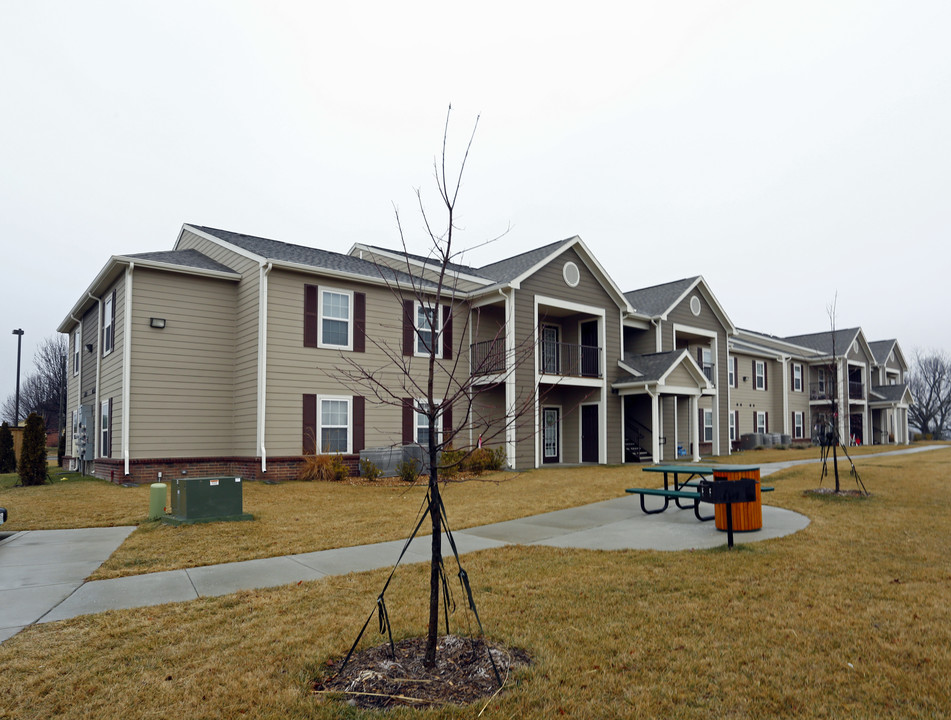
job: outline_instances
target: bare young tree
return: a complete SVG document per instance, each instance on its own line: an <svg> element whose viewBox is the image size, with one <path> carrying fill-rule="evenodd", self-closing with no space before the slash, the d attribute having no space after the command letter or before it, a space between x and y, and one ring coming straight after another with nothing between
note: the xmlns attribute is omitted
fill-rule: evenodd
<svg viewBox="0 0 951 720"><path fill-rule="evenodd" d="M909 411L910 420L924 434L930 434L934 440L941 440L951 424L951 359L946 353L938 351L923 352L919 349L915 351L914 367L908 379L908 386L913 398Z"/></svg>
<svg viewBox="0 0 951 720"><path fill-rule="evenodd" d="M452 106L446 116L441 155L434 163L434 176L444 220L438 227L427 210L421 190L416 190L418 208L428 245L425 268L411 261L404 227L397 209L396 222L406 262L385 263L376 258L379 274L404 312L404 335L399 347L386 340L387 333L366 332L366 342L373 345L385 361L374 368L363 355L358 361L350 354L343 354L341 365L329 371L331 376L375 404L397 407L415 419L417 413L425 418L425 441L420 437L428 480L427 513L431 522L431 550L427 639L423 664L431 667L435 664L441 590L445 579L442 566L442 536L446 525L439 483L444 451L452 447L472 451L471 444L463 441L463 431L475 427L482 441L490 442L502 439L534 409L535 389L522 395L513 405L502 408L500 420L498 408L480 408L480 390L503 383L521 364L532 357L533 347L529 341L517 344L505 337L503 327L487 331L490 336L482 352L470 354L464 342L471 328L478 334L478 313L474 322L468 305L459 298L454 268L461 252L456 243L456 208L465 167L479 121L477 117L457 171L452 177L447 170L447 145ZM474 610L471 593L466 587L470 607Z"/></svg>

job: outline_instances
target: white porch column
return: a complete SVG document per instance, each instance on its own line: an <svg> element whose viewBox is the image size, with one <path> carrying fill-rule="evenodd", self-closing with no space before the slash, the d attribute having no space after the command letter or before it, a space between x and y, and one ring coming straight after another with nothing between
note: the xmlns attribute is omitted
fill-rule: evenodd
<svg viewBox="0 0 951 720"><path fill-rule="evenodd" d="M656 464L661 461L660 452L660 434L662 430L660 425L659 396L656 394L651 394L651 417L652 439L652 462Z"/></svg>
<svg viewBox="0 0 951 720"><path fill-rule="evenodd" d="M700 459L699 446L700 431L699 412L699 397L695 395L691 395L689 400L690 416L693 420L690 424L691 430L691 442L693 449L693 461L698 463Z"/></svg>

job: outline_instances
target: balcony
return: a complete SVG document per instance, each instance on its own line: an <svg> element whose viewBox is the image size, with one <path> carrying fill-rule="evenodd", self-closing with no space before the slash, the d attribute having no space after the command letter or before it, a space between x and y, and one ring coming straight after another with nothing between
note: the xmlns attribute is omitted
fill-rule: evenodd
<svg viewBox="0 0 951 720"><path fill-rule="evenodd" d="M571 377L594 378L601 378L601 359L602 351L601 347L549 341L542 341L539 348L539 370L541 374Z"/></svg>
<svg viewBox="0 0 951 720"><path fill-rule="evenodd" d="M848 390L850 399L863 400L865 399L864 383L857 381L850 381Z"/></svg>
<svg viewBox="0 0 951 720"><path fill-rule="evenodd" d="M501 336L491 340L474 343L470 345L470 366L472 375L484 375L505 372L505 338Z"/></svg>
<svg viewBox="0 0 951 720"><path fill-rule="evenodd" d="M833 400L832 383L826 382L812 382L810 385L810 400Z"/></svg>

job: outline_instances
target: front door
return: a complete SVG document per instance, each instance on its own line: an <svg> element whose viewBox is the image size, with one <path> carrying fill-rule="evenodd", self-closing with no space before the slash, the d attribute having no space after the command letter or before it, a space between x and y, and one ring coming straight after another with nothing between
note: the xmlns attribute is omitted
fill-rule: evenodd
<svg viewBox="0 0 951 720"><path fill-rule="evenodd" d="M598 342L598 320L582 322L580 326L581 376L586 377L600 377L600 362Z"/></svg>
<svg viewBox="0 0 951 720"><path fill-rule="evenodd" d="M560 408L543 408L542 413L543 435L543 463L558 463L560 460Z"/></svg>
<svg viewBox="0 0 951 720"><path fill-rule="evenodd" d="M581 405L581 462L593 462L595 463L599 461L599 405Z"/></svg>

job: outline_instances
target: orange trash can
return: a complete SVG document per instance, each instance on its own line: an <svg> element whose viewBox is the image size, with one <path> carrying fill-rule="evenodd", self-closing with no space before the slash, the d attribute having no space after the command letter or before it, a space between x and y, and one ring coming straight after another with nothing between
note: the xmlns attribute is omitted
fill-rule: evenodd
<svg viewBox="0 0 951 720"><path fill-rule="evenodd" d="M738 532L759 531L762 527L762 513L760 481L760 468L756 466L722 466L713 470L714 480L722 480L755 479L756 496L755 501L731 504L733 531ZM718 503L715 507L715 527L721 531L727 531L727 505Z"/></svg>

